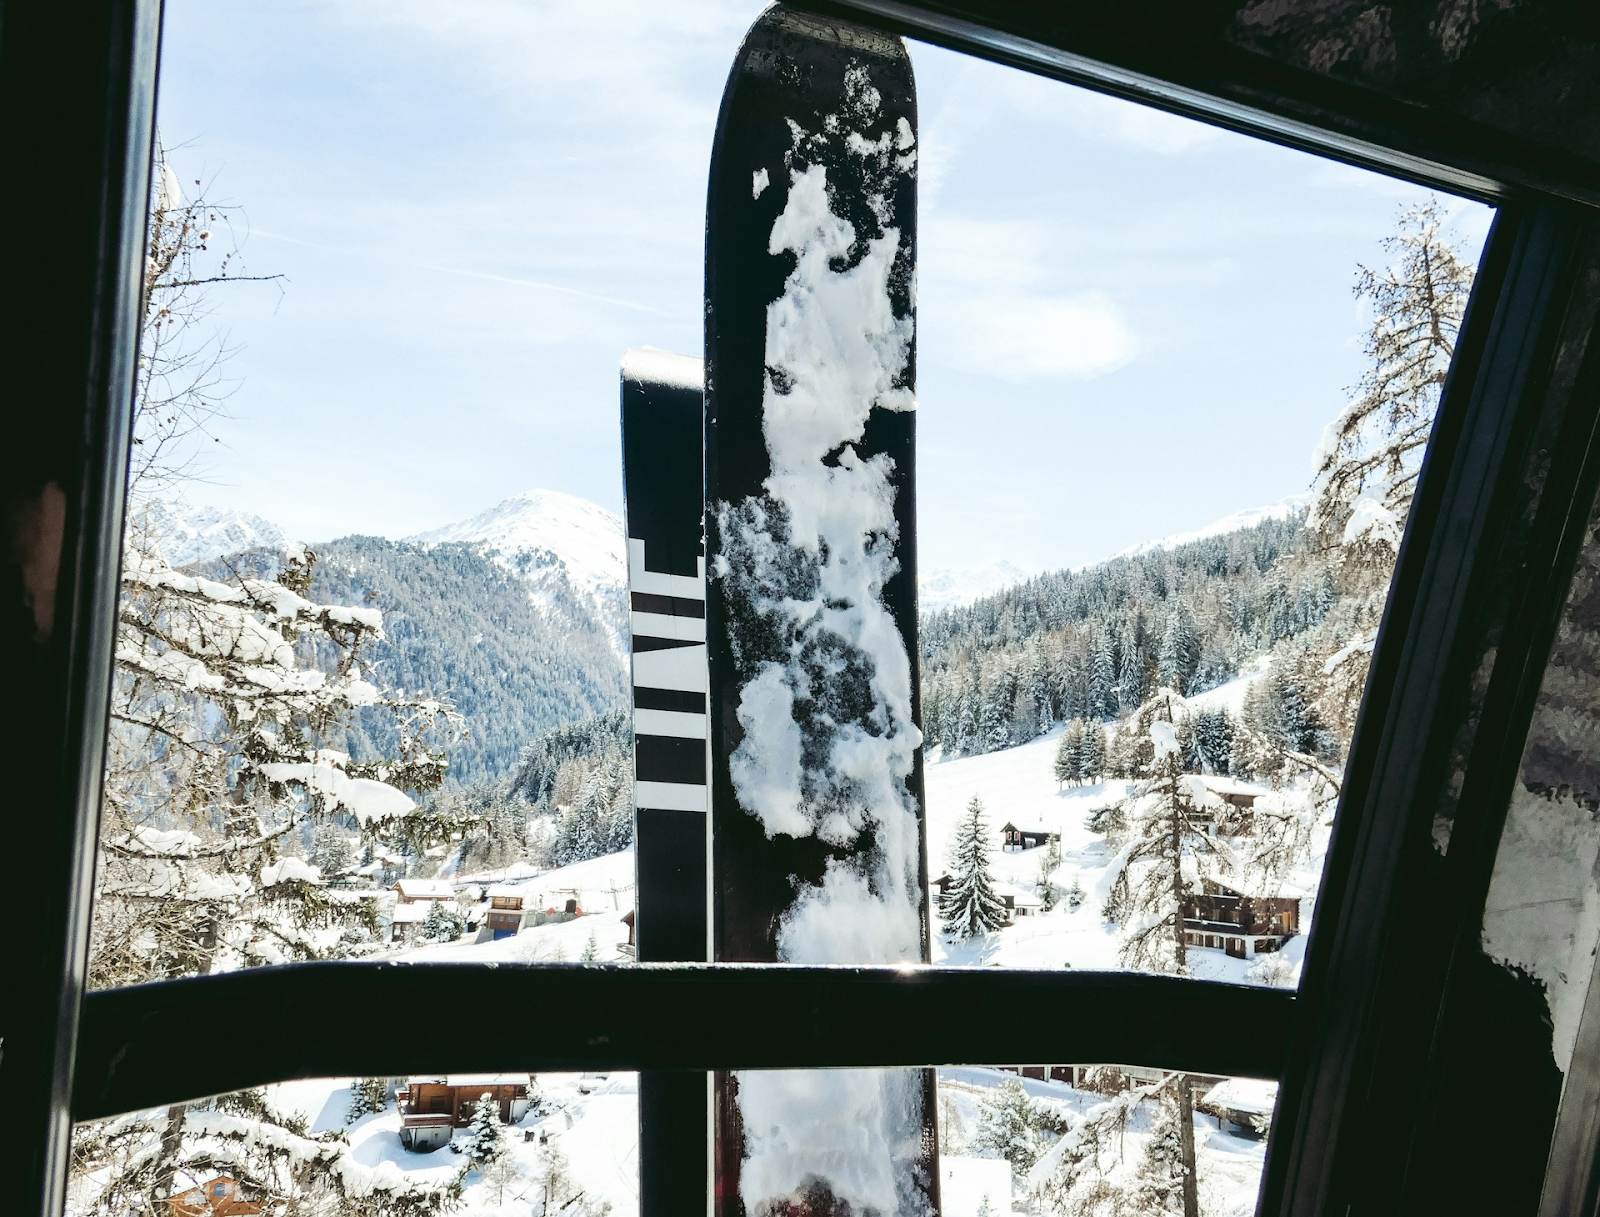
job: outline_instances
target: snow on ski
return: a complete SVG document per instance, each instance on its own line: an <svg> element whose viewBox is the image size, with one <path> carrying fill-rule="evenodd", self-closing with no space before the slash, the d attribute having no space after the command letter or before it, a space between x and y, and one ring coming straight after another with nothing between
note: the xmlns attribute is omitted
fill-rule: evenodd
<svg viewBox="0 0 1600 1217"><path fill-rule="evenodd" d="M909 55L898 37L773 6L751 27L728 80L714 145L708 204L706 369L707 639L711 672L714 950L717 961L880 964L927 961L929 938L917 674L914 497L915 94ZM932 1070L742 1072L719 1080L716 1197L725 1217L783 1212L925 1214L938 1210Z"/></svg>

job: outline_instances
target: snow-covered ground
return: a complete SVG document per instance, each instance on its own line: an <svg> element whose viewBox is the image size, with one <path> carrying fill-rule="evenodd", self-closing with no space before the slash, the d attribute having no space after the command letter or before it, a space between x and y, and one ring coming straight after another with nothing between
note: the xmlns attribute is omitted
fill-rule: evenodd
<svg viewBox="0 0 1600 1217"><path fill-rule="evenodd" d="M554 1148L564 1158L570 1185L558 1195L558 1201L580 1195L586 1212L593 1214L608 1206L612 1217L635 1217L638 1211L637 1112L637 1074L591 1075L546 1073L534 1077L545 1106L506 1128L515 1168L503 1188L475 1173L467 1176L462 1217L497 1214L507 1217L529 1217L542 1211L541 1178ZM268 1087L268 1099L281 1109L304 1115L312 1132L345 1130L357 1162L381 1169L386 1165L418 1182L445 1184L461 1170L466 1159L446 1149L413 1154L399 1140L400 1116L392 1100L379 1112L366 1115L347 1127L344 1121L350 1105L350 1079L318 1079Z"/></svg>
<svg viewBox="0 0 1600 1217"><path fill-rule="evenodd" d="M935 937L934 962L1040 968L1113 969L1119 967L1117 930L1101 916L1109 854L1103 839L1087 827L1088 813L1126 795L1129 784L1118 781L1060 788L1052 776L1059 732L1005 751L947 760L932 755L926 769L930 872L938 876L958 819L974 795L984 800L994 848L990 858L998 888L1030 906L1028 913L979 944L957 944ZM634 1075L614 1074L604 1079L542 1074L536 1079L552 1106L548 1114L528 1117L512 1131L519 1174L501 1195L475 1175L469 1177L464 1213L529 1214L539 1208L540 1132L564 1154L573 1184L595 1207L609 1203L614 1217L630 1217L637 1212L637 1095ZM434 961L576 961L592 941L599 962L625 962L626 927L620 919L633 905L634 855L627 851L538 874L458 875L454 883L497 881L522 889L530 907L560 908L571 897L584 912L571 922L532 927L501 941L436 943L412 947L401 958ZM946 1217L974 1217L995 1171L970 1161L982 1095L1016 1076L992 1068L940 1069L941 1115L944 1143L952 1162ZM1209 1217L1242 1217L1253 1210L1265 1142L1228 1135L1210 1115L1196 1114L1202 1211ZM359 1161L376 1167L386 1162L421 1179L448 1179L464 1160L448 1151L415 1155L400 1147L398 1115L393 1107L363 1118L347 1130ZM999 830L1008 821L1061 833L1061 864L1052 879L1058 888L1084 893L1076 910L1064 899L1049 914L1039 911L1036 892L1043 847L1011 852L999 849ZM349 1101L347 1080L292 1083L272 1089L275 1099L305 1114L314 1130L342 1128ZM1104 1097L1054 1082L1024 1080L1024 1088L1037 1103L1071 1124ZM1247 983L1251 965L1216 950L1190 949L1192 976ZM1190 701L1237 707L1254 672ZM1126 1133L1125 1162L1139 1162L1150 1116L1138 1109ZM1279 955L1299 970L1303 936ZM1026 1179L1015 1179L1015 1207L1025 1206ZM1315 874L1295 877L1313 888ZM990 1203L994 1217L1007 1210Z"/></svg>
<svg viewBox="0 0 1600 1217"><path fill-rule="evenodd" d="M1112 780L1088 786L1059 786L1052 774L1060 730L1020 746L982 755L945 760L932 759L925 769L930 879L941 875L958 820L974 796L982 798L994 848L990 859L997 890L1035 907L1043 848L1004 852L999 846L1001 827L1007 822L1060 834L1062 863L1051 879L1064 893L1077 886L1084 898L1075 910L1064 899L1048 914L1034 907L989 938L958 944L934 936L934 963L992 965L1031 968L1119 969L1117 927L1102 918L1111 855L1102 836L1088 829L1088 813L1124 798L1130 784ZM1250 983L1252 961L1231 958L1219 949L1190 948L1190 974L1195 978ZM1250 679L1249 674L1189 701L1195 706L1209 699L1236 710ZM1305 938L1293 938L1278 956L1298 978ZM1315 857L1310 870L1292 876L1296 890L1313 891L1322 859ZM1303 901L1301 926L1309 925L1312 901Z"/></svg>

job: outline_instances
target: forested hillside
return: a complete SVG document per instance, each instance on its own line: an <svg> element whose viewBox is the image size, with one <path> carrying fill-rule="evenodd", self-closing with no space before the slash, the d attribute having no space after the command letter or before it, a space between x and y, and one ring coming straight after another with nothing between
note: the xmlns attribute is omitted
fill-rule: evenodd
<svg viewBox="0 0 1600 1217"><path fill-rule="evenodd" d="M1295 685L1308 710L1303 734L1317 731L1314 704L1321 695L1320 664L1350 638L1373 628L1382 606L1382 588L1368 594L1341 589L1335 558L1307 533L1304 512L1218 536L1111 560L1084 569L1043 575L972 604L927 615L922 622L923 720L928 744L942 746L946 755L988 752L1027 741L1061 720L1112 720L1138 706L1159 686L1190 695L1233 679L1257 657L1274 656L1275 684Z"/></svg>
<svg viewBox="0 0 1600 1217"><path fill-rule="evenodd" d="M367 606L383 612L383 639L365 645L360 660L374 680L385 688L450 699L464 720L466 735L450 749L447 781L462 787L509 777L522 750L542 731L620 709L625 703L625 672L589 596L568 586L558 571L544 571L537 601L526 582L474 546L456 543L429 546L356 535L325 543L317 549L310 594L326 602ZM380 754L393 747L393 725L378 715L360 711L351 726L348 744L357 755ZM207 565L220 576L230 567L266 573L279 559L259 553Z"/></svg>

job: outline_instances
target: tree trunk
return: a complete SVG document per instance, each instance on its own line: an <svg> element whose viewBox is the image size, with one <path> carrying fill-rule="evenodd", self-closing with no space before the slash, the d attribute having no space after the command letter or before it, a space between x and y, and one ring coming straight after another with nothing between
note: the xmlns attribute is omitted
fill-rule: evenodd
<svg viewBox="0 0 1600 1217"><path fill-rule="evenodd" d="M1182 1184L1183 1206L1184 1217L1199 1217L1199 1213L1193 1119L1193 1098L1192 1079L1188 1074L1179 1076L1177 1087L1181 1157L1184 1174Z"/></svg>

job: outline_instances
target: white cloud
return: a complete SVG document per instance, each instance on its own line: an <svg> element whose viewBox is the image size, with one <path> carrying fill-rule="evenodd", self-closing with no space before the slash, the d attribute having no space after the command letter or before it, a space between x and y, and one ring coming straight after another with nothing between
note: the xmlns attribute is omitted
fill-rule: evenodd
<svg viewBox="0 0 1600 1217"><path fill-rule="evenodd" d="M1103 292L1088 290L1061 292L1046 289L1046 270L1060 270L1049 256L1048 232L1041 224L934 218L924 226L920 249L919 346L923 359L1014 382L1048 379L1092 379L1122 367L1135 357L1139 345L1119 306Z"/></svg>

